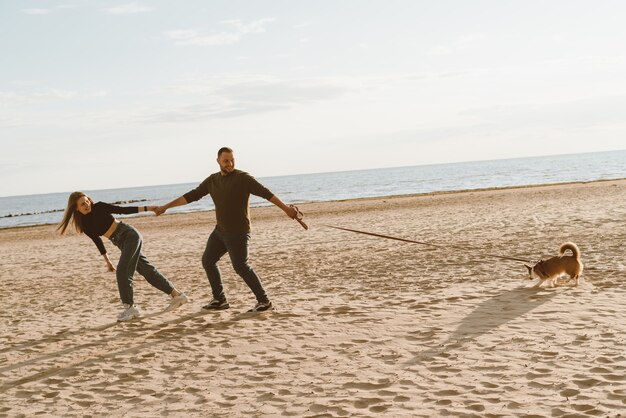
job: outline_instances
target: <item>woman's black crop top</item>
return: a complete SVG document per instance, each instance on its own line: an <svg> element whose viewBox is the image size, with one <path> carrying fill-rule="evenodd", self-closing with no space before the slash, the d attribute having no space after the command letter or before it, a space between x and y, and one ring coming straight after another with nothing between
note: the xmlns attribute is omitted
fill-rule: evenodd
<svg viewBox="0 0 626 418"><path fill-rule="evenodd" d="M82 225L84 233L92 239L102 255L107 254L102 240L100 237L107 231L114 221L112 214L131 214L139 212L139 207L134 206L124 207L113 205L103 202L98 202L93 205L90 214L84 215Z"/></svg>

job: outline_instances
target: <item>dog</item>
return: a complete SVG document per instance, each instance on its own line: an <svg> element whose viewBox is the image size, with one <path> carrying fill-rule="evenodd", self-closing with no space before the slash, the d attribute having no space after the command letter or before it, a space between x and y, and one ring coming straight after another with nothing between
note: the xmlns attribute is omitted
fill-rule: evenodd
<svg viewBox="0 0 626 418"><path fill-rule="evenodd" d="M584 266L580 258L580 251L576 244L572 242L566 242L559 247L559 255L545 260L541 260L533 266L524 264L527 268L529 273L528 280L538 279L541 281L534 287L541 287L546 282L550 281L549 287L556 287L557 279L563 275L569 275L569 281L576 279L576 286L579 286L580 276L583 271ZM566 250L571 250L572 256L564 255Z"/></svg>

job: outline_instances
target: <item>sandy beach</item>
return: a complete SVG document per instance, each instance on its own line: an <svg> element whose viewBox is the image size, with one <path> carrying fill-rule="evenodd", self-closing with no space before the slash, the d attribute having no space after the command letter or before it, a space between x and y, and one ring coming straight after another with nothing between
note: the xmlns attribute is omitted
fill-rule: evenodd
<svg viewBox="0 0 626 418"><path fill-rule="evenodd" d="M214 222L214 212L141 217L126 220L145 236L144 255L193 300L176 311L163 313L169 299L137 275L135 279L135 299L145 317L124 324L114 321L121 308L114 273L108 273L95 245L86 236L59 237L52 225L0 230L0 275L5 284L0 312L0 416L292 417L611 417L626 416L626 221L626 179L585 183L304 204L299 205L311 230L306 231L275 207L252 208L251 261L275 304L276 311L246 314L256 300L225 257L220 264L231 309L215 312L200 311L210 299L210 289L199 259ZM579 287L566 284L553 288L535 288L521 262L497 260L483 254L498 254L532 260L555 255L561 243L577 242L586 268ZM326 224L455 247L446 249L383 239L331 229ZM119 251L105 239L112 261L116 264Z"/></svg>

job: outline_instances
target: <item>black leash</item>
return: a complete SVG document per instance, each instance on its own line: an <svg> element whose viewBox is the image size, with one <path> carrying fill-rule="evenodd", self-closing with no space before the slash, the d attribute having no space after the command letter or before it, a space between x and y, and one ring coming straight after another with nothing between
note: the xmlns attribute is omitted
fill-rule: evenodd
<svg viewBox="0 0 626 418"><path fill-rule="evenodd" d="M329 228L351 232L361 234L382 238L400 241L404 242L413 243L435 247L440 248L454 248L458 249L467 250L468 249L457 246L449 245L446 246L429 243L390 236L368 232L345 228L329 225L323 225ZM520 258L503 256L491 254L480 254L484 256L497 258L507 260L518 261L520 262L534 264L534 262Z"/></svg>

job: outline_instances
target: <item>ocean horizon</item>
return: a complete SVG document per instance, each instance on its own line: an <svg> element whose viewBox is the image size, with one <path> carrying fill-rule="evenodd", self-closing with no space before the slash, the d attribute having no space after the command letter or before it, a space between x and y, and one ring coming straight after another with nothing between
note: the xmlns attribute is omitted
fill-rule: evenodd
<svg viewBox="0 0 626 418"><path fill-rule="evenodd" d="M306 174L265 177L256 178L287 204L292 204L427 193L537 185L626 178L626 150L600 152L451 163ZM5 228L58 223L61 219L70 192L0 197L0 228ZM160 205L180 196L198 185L203 180L198 178L198 182L96 190L82 190L95 200L122 205ZM212 199L208 196L197 202L168 210L168 213L204 211L214 210ZM272 205L261 198L251 196L250 206ZM147 216L145 214L129 216Z"/></svg>

